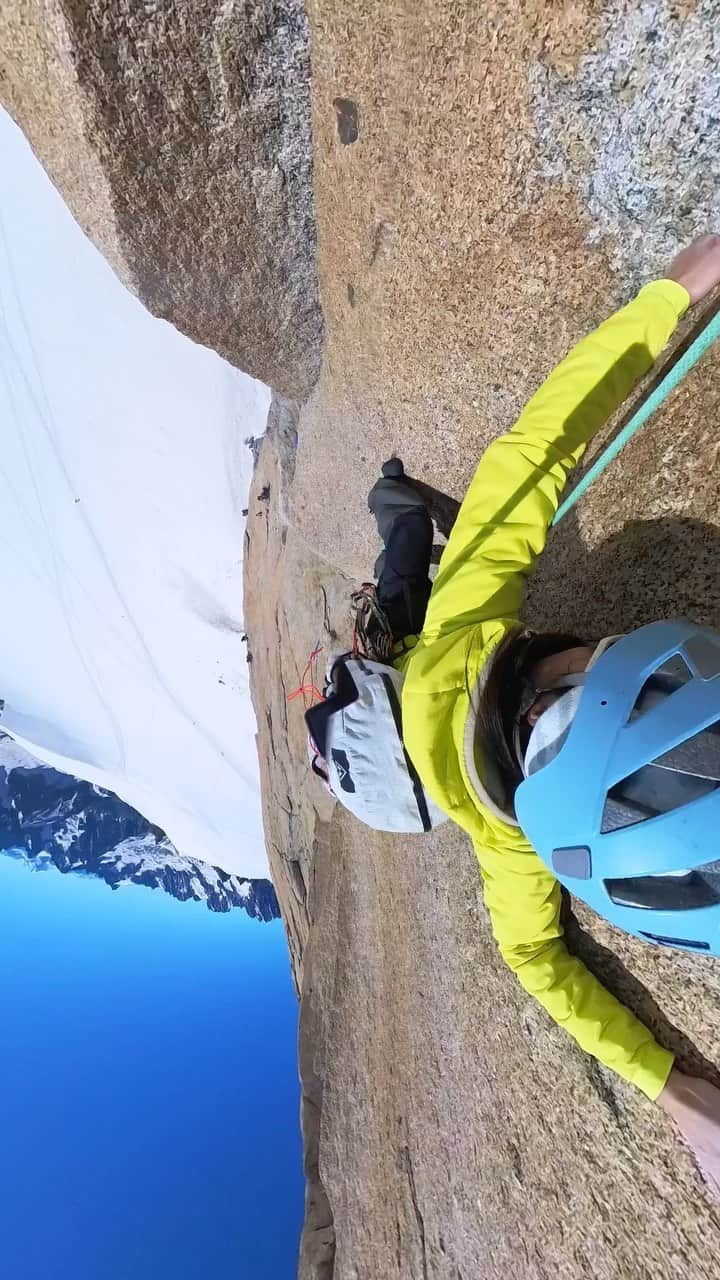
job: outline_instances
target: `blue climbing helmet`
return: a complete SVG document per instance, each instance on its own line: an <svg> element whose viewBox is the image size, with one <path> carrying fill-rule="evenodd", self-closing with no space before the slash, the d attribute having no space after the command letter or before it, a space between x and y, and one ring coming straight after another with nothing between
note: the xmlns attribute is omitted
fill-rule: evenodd
<svg viewBox="0 0 720 1280"><path fill-rule="evenodd" d="M720 633L685 622L655 622L616 640L592 663L579 686L569 689L540 717L532 733L523 760L524 779L514 796L517 821L538 853L562 884L613 924L652 943L720 955Z"/></svg>

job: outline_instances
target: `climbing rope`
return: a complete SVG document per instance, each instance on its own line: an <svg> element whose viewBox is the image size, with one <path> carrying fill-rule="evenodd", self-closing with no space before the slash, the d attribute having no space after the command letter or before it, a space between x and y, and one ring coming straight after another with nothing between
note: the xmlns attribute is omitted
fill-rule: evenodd
<svg viewBox="0 0 720 1280"><path fill-rule="evenodd" d="M684 353L673 365L615 438L606 448L578 483L572 492L561 504L552 522L553 527L562 520L620 452L637 431L642 427L701 358L720 337L720 309L711 319Z"/></svg>

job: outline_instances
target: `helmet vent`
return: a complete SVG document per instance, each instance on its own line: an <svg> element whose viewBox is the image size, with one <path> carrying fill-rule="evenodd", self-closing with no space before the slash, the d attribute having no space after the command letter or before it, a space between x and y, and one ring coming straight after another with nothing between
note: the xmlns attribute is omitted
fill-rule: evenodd
<svg viewBox="0 0 720 1280"><path fill-rule="evenodd" d="M605 887L612 901L618 905L646 910L667 911L684 911L713 906L720 902L720 877L717 870L718 864L714 863L697 869L679 873L637 876L605 880Z"/></svg>
<svg viewBox="0 0 720 1280"><path fill-rule="evenodd" d="M712 680L720 674L720 647L716 639L707 635L696 634L686 641L684 646L686 654L698 675L702 680Z"/></svg>
<svg viewBox="0 0 720 1280"><path fill-rule="evenodd" d="M601 834L623 829L682 807L711 793L720 787L720 721L692 736L627 777L611 788L606 796L601 825Z"/></svg>
<svg viewBox="0 0 720 1280"><path fill-rule="evenodd" d="M680 653L675 653L653 672L643 685L630 713L629 720L633 721L693 679L694 674Z"/></svg>
<svg viewBox="0 0 720 1280"><path fill-rule="evenodd" d="M644 931L640 931L641 936L651 941L665 946L685 948L696 950L710 951L710 944L706 941L689 940L658 935Z"/></svg>

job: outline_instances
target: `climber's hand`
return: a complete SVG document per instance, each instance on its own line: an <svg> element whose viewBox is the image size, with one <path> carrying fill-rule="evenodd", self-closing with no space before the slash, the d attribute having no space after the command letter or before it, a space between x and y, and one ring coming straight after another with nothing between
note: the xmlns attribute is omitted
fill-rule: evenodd
<svg viewBox="0 0 720 1280"><path fill-rule="evenodd" d="M690 295L691 304L699 302L720 283L720 235L709 234L696 239L693 243L677 255L671 264L666 274L666 278L674 280L685 288Z"/></svg>
<svg viewBox="0 0 720 1280"><path fill-rule="evenodd" d="M682 1136L693 1154L701 1172L712 1191L720 1197L720 1090L705 1080L688 1076L673 1068L665 1087L659 1096L658 1103L674 1120Z"/></svg>

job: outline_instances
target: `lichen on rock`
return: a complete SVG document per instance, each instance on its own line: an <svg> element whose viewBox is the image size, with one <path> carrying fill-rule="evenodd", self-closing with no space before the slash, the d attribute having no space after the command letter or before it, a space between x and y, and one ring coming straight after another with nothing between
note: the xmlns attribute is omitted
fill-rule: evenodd
<svg viewBox="0 0 720 1280"><path fill-rule="evenodd" d="M662 268L673 254L696 235L720 224L720 5L717 0L699 0L693 11L683 17L667 0L646 0L633 6L614 0L606 10L604 36L583 58L576 73L566 73L548 62L536 61L530 71L535 119L545 156L544 176L566 179L580 192L592 221L589 244L602 242L612 267L623 272L629 291Z"/></svg>

